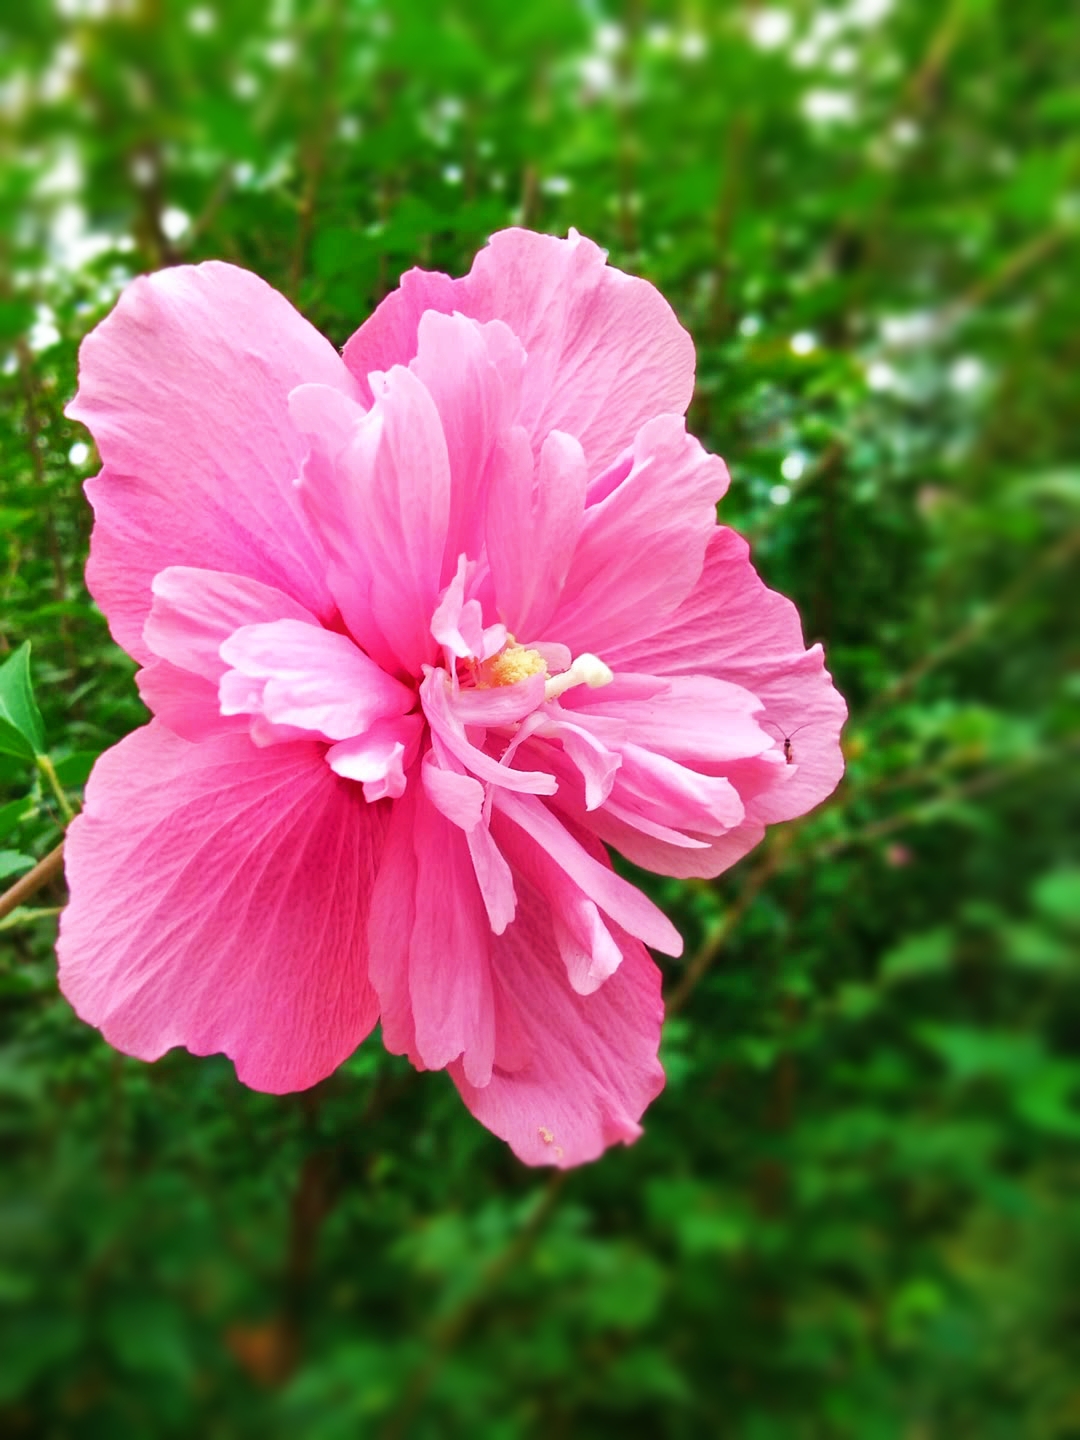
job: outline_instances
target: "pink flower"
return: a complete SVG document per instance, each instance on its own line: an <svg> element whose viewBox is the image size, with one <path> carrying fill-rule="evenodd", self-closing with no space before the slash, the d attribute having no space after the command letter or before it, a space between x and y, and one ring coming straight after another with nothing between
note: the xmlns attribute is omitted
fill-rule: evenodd
<svg viewBox="0 0 1080 1440"><path fill-rule="evenodd" d="M528 1163L578 1164L640 1134L639 1116L662 1087L660 976L644 946L678 956L682 941L662 912L611 867L604 845L667 876L715 876L754 847L767 824L800 815L833 790L843 768L837 739L845 712L816 647L805 650L795 609L756 578L743 540L714 520L728 472L684 430L694 365L693 345L656 289L607 266L594 243L511 230L496 235L463 280L412 270L339 354L281 297L249 272L214 262L137 279L82 348L79 392L68 413L92 429L105 467L86 487L96 515L87 580L119 643L142 664L137 683L154 719L99 759L67 844L70 900L59 937L62 989L78 1012L120 1050L151 1061L173 1046L229 1054L245 1084L277 1093L308 1087L331 1073L381 1020L384 1043L420 1068L447 1068L470 1110Z"/></svg>

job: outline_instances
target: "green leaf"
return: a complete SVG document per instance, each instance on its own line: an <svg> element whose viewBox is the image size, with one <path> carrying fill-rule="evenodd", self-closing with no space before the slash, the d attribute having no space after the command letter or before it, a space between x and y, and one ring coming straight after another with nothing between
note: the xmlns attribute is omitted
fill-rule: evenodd
<svg viewBox="0 0 1080 1440"><path fill-rule="evenodd" d="M1064 867L1043 875L1034 886L1032 896L1035 907L1042 915L1068 928L1080 928L1080 868Z"/></svg>
<svg viewBox="0 0 1080 1440"><path fill-rule="evenodd" d="M1043 1067L1016 1096L1015 1102L1018 1112L1037 1129L1066 1138L1080 1138L1080 1066L1064 1062L1056 1062Z"/></svg>
<svg viewBox="0 0 1080 1440"><path fill-rule="evenodd" d="M54 762L55 773L60 784L66 788L76 788L84 785L100 752L96 751L76 751Z"/></svg>
<svg viewBox="0 0 1080 1440"><path fill-rule="evenodd" d="M31 868L35 863L33 858L12 850L0 849L0 881L24 873Z"/></svg>
<svg viewBox="0 0 1080 1440"><path fill-rule="evenodd" d="M885 955L881 963L881 978L887 982L895 982L942 972L948 969L951 960L953 944L953 935L950 927L940 927L933 930L920 933L907 937Z"/></svg>
<svg viewBox="0 0 1080 1440"><path fill-rule="evenodd" d="M33 799L28 796L0 806L0 839L9 834L12 829L33 812L35 805Z"/></svg>
<svg viewBox="0 0 1080 1440"><path fill-rule="evenodd" d="M0 667L0 751L30 760L45 752L43 721L34 698L30 674L30 642L26 641L14 651Z"/></svg>
<svg viewBox="0 0 1080 1440"><path fill-rule="evenodd" d="M984 1030L974 1026L928 1023L917 1027L915 1032L922 1041L935 1051L962 1084L983 1077L1018 1083L1024 1082L1037 1075L1046 1062L1045 1046L1038 1037L997 1030Z"/></svg>

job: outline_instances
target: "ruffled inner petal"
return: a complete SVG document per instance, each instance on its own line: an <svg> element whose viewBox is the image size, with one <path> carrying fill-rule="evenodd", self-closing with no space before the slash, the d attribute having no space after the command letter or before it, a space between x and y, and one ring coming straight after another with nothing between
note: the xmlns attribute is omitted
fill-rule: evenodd
<svg viewBox="0 0 1080 1440"><path fill-rule="evenodd" d="M345 414L342 401L331 391L302 387L290 398L296 422L309 436L310 448L302 470L300 495L331 556L329 577L346 623L357 641L385 667L415 676L435 655L430 620L443 586L442 570L451 502L451 472L446 440L436 405L422 382L409 369L399 366L373 379L376 401L368 413L355 406Z"/></svg>
<svg viewBox="0 0 1080 1440"><path fill-rule="evenodd" d="M751 566L748 544L732 530L721 527L711 531L704 570L694 589L668 621L612 649L610 661L614 668L674 677L714 676L756 695L762 708L757 723L769 736L776 761L774 784L758 787L748 802L748 814L758 825L790 819L807 812L832 792L842 775L844 762L838 738L847 713L845 702L833 686L820 645L805 648L799 614L791 601L767 588ZM791 739L791 764L782 775L785 736Z"/></svg>
<svg viewBox="0 0 1080 1440"><path fill-rule="evenodd" d="M414 692L385 673L346 636L292 619L241 627L221 645L221 658L231 667L220 680L222 713L249 713L261 715L272 725L307 731L327 741L347 740L364 733L377 721L402 716L415 704Z"/></svg>
<svg viewBox="0 0 1080 1440"><path fill-rule="evenodd" d="M539 771L521 771L501 762L472 742L461 719L454 712L448 678L442 670L428 669L419 691L423 707L433 733L446 748L468 771L487 784L497 788L538 795L549 795L555 792L556 782L551 774ZM494 705L499 705L497 689L490 692Z"/></svg>
<svg viewBox="0 0 1080 1440"><path fill-rule="evenodd" d="M370 802L401 797L406 786L406 773L417 755L422 737L423 723L419 715L405 715L375 721L367 731L331 746L326 755L327 762L337 775L362 783L365 798Z"/></svg>
<svg viewBox="0 0 1080 1440"><path fill-rule="evenodd" d="M489 955L491 932L465 837L431 802L423 786L419 786L415 802L413 844L417 867L413 922L409 942L409 991L417 1052L428 1068L442 1068L460 1056L468 1082L482 1087L490 1080L495 1051L495 1017Z"/></svg>
<svg viewBox="0 0 1080 1440"><path fill-rule="evenodd" d="M561 873L565 884L576 886L615 922L653 948L676 957L682 952L682 939L666 916L640 891L590 854L581 841L574 837L562 820L537 797L501 790L493 793L494 811L522 831L547 854Z"/></svg>
<svg viewBox="0 0 1080 1440"><path fill-rule="evenodd" d="M717 504L728 483L727 469L719 458L704 451L697 440L686 433L683 419L669 415L648 421L633 438L631 467L622 481L598 502L588 506L557 609L543 636L569 645L575 654L588 650L609 659L611 651L657 626L677 609L700 577Z"/></svg>

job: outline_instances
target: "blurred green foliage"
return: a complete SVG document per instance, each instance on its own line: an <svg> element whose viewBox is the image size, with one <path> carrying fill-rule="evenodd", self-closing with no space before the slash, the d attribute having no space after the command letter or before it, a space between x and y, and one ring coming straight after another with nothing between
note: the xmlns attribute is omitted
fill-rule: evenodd
<svg viewBox="0 0 1080 1440"><path fill-rule="evenodd" d="M526 1170L466 1115L444 1076L416 1076L372 1041L316 1092L280 1099L243 1091L226 1061L174 1054L151 1068L112 1053L57 997L53 948L57 886L0 923L0 1426L12 1437L346 1437L721 1436L747 1440L1073 1440L1080 1435L1080 863L1075 852L1078 592L1080 293L1080 26L1062 0L790 0L782 6L651 0L221 0L28 0L0 17L0 642L10 653L29 640L49 759L0 754L0 871L14 878L59 839L59 787L76 796L94 754L143 720L130 672L81 586L90 517L78 485L96 466L86 434L64 419L79 341L135 272L212 255L250 265L340 344L412 263L462 272L488 232L509 222L588 233L664 290L695 337L700 361L692 425L734 474L721 515L748 533L769 582L795 596L852 706L848 778L832 801L709 886L646 881L685 931L688 960L668 966L667 1085L640 1143L560 1182Z"/></svg>

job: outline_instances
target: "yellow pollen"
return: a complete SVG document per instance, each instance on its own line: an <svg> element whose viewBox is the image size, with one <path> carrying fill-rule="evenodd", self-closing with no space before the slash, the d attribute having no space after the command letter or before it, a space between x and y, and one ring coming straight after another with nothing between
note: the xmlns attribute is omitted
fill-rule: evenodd
<svg viewBox="0 0 1080 1440"><path fill-rule="evenodd" d="M537 674L546 673L546 663L539 652L516 644L511 636L503 650L483 664L481 672L484 684L494 687L514 684Z"/></svg>

